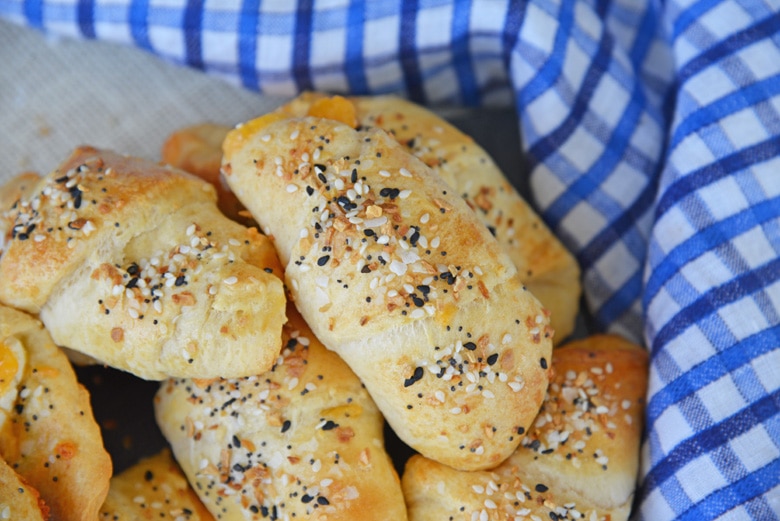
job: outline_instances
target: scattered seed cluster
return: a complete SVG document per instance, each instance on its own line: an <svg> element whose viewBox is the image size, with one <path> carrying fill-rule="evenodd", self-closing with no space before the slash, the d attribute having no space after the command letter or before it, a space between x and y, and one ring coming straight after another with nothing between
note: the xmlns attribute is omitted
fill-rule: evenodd
<svg viewBox="0 0 780 521"><path fill-rule="evenodd" d="M413 130L407 122L407 116L401 111L393 114L368 114L362 122L368 127L376 126L395 136L401 144L454 186L458 185L455 178L447 173L449 158L456 154L471 154L475 158L474 163L484 168L496 168L489 156L468 138L457 139L454 135L455 131L435 124L420 131L417 125ZM496 201L499 194L508 190L508 184L504 183L479 184L479 177L475 176L474 181L464 186L457 186L461 196L480 217L494 236L500 236L503 243L514 247L520 239L515 229L513 217L506 215ZM453 147L458 141L462 141L459 146ZM538 223L534 223L534 227L538 227Z"/></svg>
<svg viewBox="0 0 780 521"><path fill-rule="evenodd" d="M338 450L324 452L321 443L346 447L356 434L341 416L329 416L327 408L319 418L302 418L294 412L305 400L327 388L327 375L317 374L308 367L310 339L296 331L285 330L286 343L272 370L262 375L236 379L217 379L206 381L183 379L170 380L160 391L163 396L176 391L176 398L163 406L175 408L181 399L193 403L194 409L178 429L194 446L193 453L207 455L197 464L195 484L199 496L222 512L240 510L245 519L302 519L318 513L335 512L343 503L359 498L359 484L341 478L350 466L361 463L344 461ZM336 406L345 409L359 406L348 396ZM369 448L361 455L368 464ZM228 432L225 436L212 434L223 429ZM222 439L218 452L211 449ZM210 459L208 453L219 455Z"/></svg>
<svg viewBox="0 0 780 521"><path fill-rule="evenodd" d="M633 403L629 400L621 400L612 395L602 382L614 371L612 364L607 362L602 365L593 365L588 369L577 371L571 369L557 375L551 383L545 400L533 426L521 443L522 447L532 451L539 457L565 458L577 470L584 465L594 465L606 472L609 467L609 458L602 447L594 446L594 435L604 438L603 432L608 437L618 429L618 423L632 424L633 419L630 413Z"/></svg>
<svg viewBox="0 0 780 521"><path fill-rule="evenodd" d="M582 511L575 502L567 502L560 504L555 501L553 492L543 483L526 483L519 479L510 471L508 473L503 467L498 471L489 473L480 472L478 481L471 485L471 490L460 496L470 496L475 499L474 503L458 507L459 516L449 516L448 520L481 521L568 521L572 520L589 521L609 521L609 516L590 509Z"/></svg>
<svg viewBox="0 0 780 521"><path fill-rule="evenodd" d="M204 286L205 295L197 295L190 290L191 284L204 270L209 263L233 264L239 254L237 250L243 245L249 245L248 241L242 242L232 237L222 244L213 239L210 231L202 229L199 224L189 223L183 231L186 238L183 243L172 247L166 252L159 251L148 258L142 258L123 265L104 264L92 274L94 279L106 278L110 280L110 294L98 300L98 304L104 314L108 315L117 310L126 312L133 319L141 320L148 318L165 331L166 324L157 320L164 312L164 307L172 305L176 308L195 305L199 297L211 298L216 295L221 285L234 285L238 281L234 275Z"/></svg>
<svg viewBox="0 0 780 521"><path fill-rule="evenodd" d="M348 289L353 280L368 284L371 293L365 295L366 308L382 314L398 314L416 319L432 316L436 313L436 301L446 296L456 301L467 292L478 292L484 299L490 296L480 266L466 266L450 262L449 254L439 236L440 224L452 209L445 189L438 198L416 193L410 180L417 175L404 167L392 172L381 167L383 150L377 149L373 158L365 152L361 157L335 156L329 148L331 130L313 124L304 131L294 130L289 137L291 147L311 150L286 159L276 157L275 173L285 180L287 193L305 192L310 216L306 227L300 229L298 249L300 256L291 260L300 272L308 272L320 269L323 275L314 277L321 297L327 300L328 294L338 288ZM345 263L350 269L338 271L349 275L334 281L328 274ZM367 149L376 134L360 133ZM371 312L354 318L364 324L371 319Z"/></svg>
<svg viewBox="0 0 780 521"><path fill-rule="evenodd" d="M48 177L40 192L30 198L17 201L5 216L11 223L10 240L42 242L48 240L65 241L69 247L73 247L78 239L90 236L97 228L97 224L91 219L86 219L80 215L87 205L97 205L99 213L108 213L111 204L101 197L107 189L99 187L105 178L113 174L110 168L104 168L103 160L96 156L63 173Z"/></svg>

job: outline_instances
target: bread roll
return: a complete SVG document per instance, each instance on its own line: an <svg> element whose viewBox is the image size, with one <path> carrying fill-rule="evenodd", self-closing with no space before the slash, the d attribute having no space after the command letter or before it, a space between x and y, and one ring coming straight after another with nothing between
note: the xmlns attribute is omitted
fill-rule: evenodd
<svg viewBox="0 0 780 521"><path fill-rule="evenodd" d="M232 189L274 241L285 268L285 274L294 302L316 335L327 347L337 352L359 376L397 435L414 449L438 461L466 470L493 467L511 454L519 442L518 432L528 427L539 409L547 385L552 333L545 309L521 284L515 266L463 200L431 170L382 130L358 131L335 120L310 117L287 119L282 114L269 114L233 130L225 140L223 170Z"/></svg>
<svg viewBox="0 0 780 521"><path fill-rule="evenodd" d="M98 521L170 520L193 521L211 521L215 519L200 501L168 449L164 448L159 452L138 462L121 473L112 477L107 498L100 510Z"/></svg>
<svg viewBox="0 0 780 521"><path fill-rule="evenodd" d="M6 418L0 433L0 456L31 486L36 489L49 508L54 520L94 520L107 493L112 470L111 460L103 445L101 432L93 416L88 393L78 382L68 360L52 341L40 322L20 311L0 305L0 370L4 373L10 367L22 374L16 383L18 390L9 408L3 403ZM0 378L0 386L10 385L6 378ZM24 357L18 356L21 351L25 353Z"/></svg>
<svg viewBox="0 0 780 521"><path fill-rule="evenodd" d="M269 370L280 349L285 300L279 265L271 242L254 228L245 228L223 216L216 208L214 190L209 184L179 170L93 148L81 146L10 212L12 223L9 246L0 259L0 302L40 316L56 343L146 379L162 379L170 375L198 377L241 376Z"/></svg>
<svg viewBox="0 0 780 521"><path fill-rule="evenodd" d="M636 483L647 376L647 353L641 348L614 336L597 336L556 349L553 355L553 368L555 375L537 419L517 450L509 459L493 470L476 472L460 472L416 455L407 463L402 482L411 521L536 519L574 519L620 521L628 519Z"/></svg>
<svg viewBox="0 0 780 521"><path fill-rule="evenodd" d="M551 313L551 325L555 332L555 341L562 341L573 332L580 304L580 271L576 260L548 228L528 202L521 197L486 151L470 137L428 109L395 96L365 96L349 97L348 101L338 97L328 98L322 93L306 92L278 110L297 116L304 116L312 113L353 123L361 128L379 127L391 134L399 143L434 170L473 209L480 220L489 228L515 265L524 283ZM351 101L352 107L344 106Z"/></svg>
<svg viewBox="0 0 780 521"><path fill-rule="evenodd" d="M291 305L288 324L284 328L284 348L271 372L242 379L197 380L171 379L162 384L155 401L157 422L194 489L214 516L224 521L274 519L348 520L363 519L396 521L406 519L405 506L398 478L383 442L383 419L360 382L339 357L322 346Z"/></svg>

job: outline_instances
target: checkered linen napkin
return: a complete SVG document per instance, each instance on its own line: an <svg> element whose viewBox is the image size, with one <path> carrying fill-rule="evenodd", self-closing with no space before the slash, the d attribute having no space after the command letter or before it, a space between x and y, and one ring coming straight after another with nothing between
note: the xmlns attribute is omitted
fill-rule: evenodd
<svg viewBox="0 0 780 521"><path fill-rule="evenodd" d="M421 103L481 106L515 103L535 202L545 220L576 255L583 269L587 305L597 327L644 343L652 354L646 435L635 518L645 520L780 519L780 10L769 2L714 0L656 2L637 0L558 2L551 0L506 1L382 0L279 1L237 0L0 0L0 17L54 34L123 42L269 95L292 95L304 89L357 93L397 93Z"/></svg>

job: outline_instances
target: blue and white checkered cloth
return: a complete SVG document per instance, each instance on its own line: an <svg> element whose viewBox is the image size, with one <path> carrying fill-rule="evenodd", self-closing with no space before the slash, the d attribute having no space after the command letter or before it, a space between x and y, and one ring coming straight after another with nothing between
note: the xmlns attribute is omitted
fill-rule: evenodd
<svg viewBox="0 0 780 521"><path fill-rule="evenodd" d="M530 170L532 192L545 220L576 255L583 269L586 300L599 327L644 343L652 353L646 435L635 518L650 521L780 519L780 6L776 0L613 0L567 1L326 0L0 0L0 17L54 34L123 42L267 94L292 95L304 89L357 93L396 93L426 104L515 105Z"/></svg>

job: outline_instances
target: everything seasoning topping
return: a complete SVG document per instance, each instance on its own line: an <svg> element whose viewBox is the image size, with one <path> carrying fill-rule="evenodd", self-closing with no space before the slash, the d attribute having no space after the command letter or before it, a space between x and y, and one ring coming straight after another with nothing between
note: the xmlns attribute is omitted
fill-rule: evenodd
<svg viewBox="0 0 780 521"><path fill-rule="evenodd" d="M350 442L355 433L341 418L348 418L351 413L347 412L336 418L334 410L359 411L359 407L350 395L339 406L322 410L319 417L313 420L298 417L295 411L322 386L326 376L315 373L309 363L310 339L285 325L285 345L272 370L261 375L237 379L217 379L205 380L171 379L161 393L171 393L175 387L179 398L198 405L191 410L180 428L205 456L199 464L196 486L215 502L232 501L247 519L281 519L310 516L318 510L328 513L359 497L359 490L347 480L339 480L341 456L336 452L330 452L326 458L317 450L324 440L334 440L338 447ZM219 450L210 450L219 440L224 444ZM230 432L227 437L217 434L223 430ZM165 407L177 407L174 402Z"/></svg>
<svg viewBox="0 0 780 521"><path fill-rule="evenodd" d="M362 325L370 323L372 315L392 313L415 319L433 316L437 313L436 301L444 297L456 301L466 292L477 291L483 298L488 296L479 266L464 266L448 262L448 254L439 237L441 222L430 216L446 214L452 207L441 197L415 193L415 174L403 166L393 171L383 169L373 150L354 157L331 152L332 129L322 130L313 124L291 134L275 136L294 152L288 159L275 158L275 174L282 177L286 186L294 183L296 190L285 189L288 194L303 198L311 208L309 223L299 231L299 257L292 262L303 273L327 267L328 274L342 266L340 273L348 273L350 278L368 283L371 313L354 318ZM316 278L323 311L328 310L332 298L341 298L331 293L337 287L349 288L349 279L337 286L327 275ZM316 151L318 163L309 163ZM292 280L294 290L298 281Z"/></svg>
<svg viewBox="0 0 780 521"><path fill-rule="evenodd" d="M2 216L11 223L10 240L41 242L50 238L61 241L66 241L69 247L75 247L75 240L90 236L96 229L96 222L79 214L88 205L97 206L98 213L107 213L106 201L90 198L102 193L99 188L105 177L112 175L111 168L104 169L103 161L96 156L86 160L80 165L67 171L62 175L49 176L42 189L28 199L22 199Z"/></svg>
<svg viewBox="0 0 780 521"><path fill-rule="evenodd" d="M199 296L188 289L194 277L198 277L207 263L214 261L230 264L234 262L238 254L236 249L244 244L236 239L229 239L227 244L221 244L212 239L212 233L191 222L184 231L184 242L171 248L167 253L159 252L153 257L134 260L124 265L103 264L93 272L92 279L108 279L111 284L110 294L99 300L98 304L107 316L117 309L122 309L134 319L142 320L147 317L157 317L163 314L167 306L172 305L176 307L195 305ZM220 284L232 285L237 282L236 277L229 277L208 286L206 290L209 297L216 294Z"/></svg>
<svg viewBox="0 0 780 521"><path fill-rule="evenodd" d="M602 448L593 446L592 438L597 433L606 431L607 436L618 427L615 422L621 419L630 424L633 418L625 412L632 405L624 400L620 402L603 388L602 382L614 369L608 362L604 367L594 366L587 370L576 371L569 370L555 378L551 383L547 394L533 427L521 442L522 446L541 455L553 455L562 456L576 468L580 468L590 458L605 471L608 467L609 459L603 452Z"/></svg>

